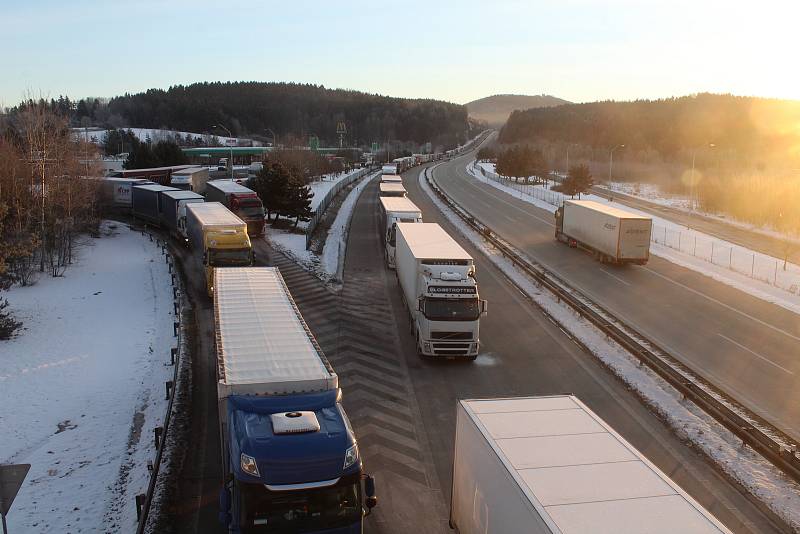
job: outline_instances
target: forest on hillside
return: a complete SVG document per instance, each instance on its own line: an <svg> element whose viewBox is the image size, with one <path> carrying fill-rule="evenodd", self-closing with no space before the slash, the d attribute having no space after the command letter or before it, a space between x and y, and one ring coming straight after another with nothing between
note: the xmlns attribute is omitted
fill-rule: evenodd
<svg viewBox="0 0 800 534"><path fill-rule="evenodd" d="M600 150L624 144L626 156L642 160L658 158L664 161L682 160L697 148L713 145L726 153L728 158L741 162L765 165L778 159L791 165L800 160L799 140L800 102L716 94L700 94L676 98L623 102L607 101L514 111L499 136L501 144L538 141L576 144Z"/></svg>
<svg viewBox="0 0 800 534"><path fill-rule="evenodd" d="M573 165L585 163L597 181L620 181L657 184L664 193L690 197L703 211L731 216L740 220L800 235L800 143L800 102L728 95L700 94L677 98L623 102L606 101L518 111L513 113L499 135L500 148L517 145L530 146L542 151L550 168L564 172Z"/></svg>
<svg viewBox="0 0 800 534"><path fill-rule="evenodd" d="M257 136L272 138L273 131L281 143L315 134L325 146L338 144L337 127L342 121L346 128L345 143L351 146L367 146L374 142L382 143L388 140L423 144L429 142L435 147L450 147L465 141L469 133L466 107L432 99L400 99L350 90L332 89L310 84L249 82L212 82L173 86L166 90L152 89L142 93L122 95L111 99L108 105L112 115L123 117L129 127L164 128L202 133L210 130L213 125L220 124L231 130L235 136Z"/></svg>

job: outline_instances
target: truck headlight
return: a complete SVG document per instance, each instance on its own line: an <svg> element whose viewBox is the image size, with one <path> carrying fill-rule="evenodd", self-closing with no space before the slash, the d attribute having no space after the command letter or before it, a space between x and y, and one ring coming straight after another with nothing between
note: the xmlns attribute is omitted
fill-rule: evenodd
<svg viewBox="0 0 800 534"><path fill-rule="evenodd" d="M358 452L358 448L357 444L355 444L347 449L345 455L343 469L347 469L348 468L358 461L359 454Z"/></svg>
<svg viewBox="0 0 800 534"><path fill-rule="evenodd" d="M431 343L427 342L423 342L423 350L426 352L431 352Z"/></svg>
<svg viewBox="0 0 800 534"><path fill-rule="evenodd" d="M256 477L260 477L260 475L255 458L252 457L242 452L240 462L241 468L244 472L251 475Z"/></svg>

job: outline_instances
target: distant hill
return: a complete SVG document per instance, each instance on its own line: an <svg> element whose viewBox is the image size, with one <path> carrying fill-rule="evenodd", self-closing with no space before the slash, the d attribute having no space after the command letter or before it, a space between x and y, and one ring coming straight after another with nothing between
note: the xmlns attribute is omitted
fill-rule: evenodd
<svg viewBox="0 0 800 534"><path fill-rule="evenodd" d="M551 107L571 103L562 99L547 95L512 95L495 95L475 100L466 104L469 116L475 119L486 121L490 126L499 127L503 125L513 111L534 108Z"/></svg>

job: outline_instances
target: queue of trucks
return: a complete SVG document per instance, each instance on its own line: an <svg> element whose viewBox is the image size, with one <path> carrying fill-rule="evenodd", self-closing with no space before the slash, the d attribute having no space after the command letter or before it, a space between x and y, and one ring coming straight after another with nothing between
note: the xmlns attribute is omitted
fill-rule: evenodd
<svg viewBox="0 0 800 534"><path fill-rule="evenodd" d="M338 378L305 322L277 267L255 267L249 225L230 208L246 206L247 192L209 182L205 198L195 192L141 182L114 182L110 197L123 204L129 200L134 215L186 240L203 263L208 293L213 296L217 367L217 394L223 482L219 497L221 521L232 534L262 531L359 534L376 501L374 479L365 472L356 437L342 406ZM520 531L546 534L637 533L646 523L648 532L729 533L723 525L574 396L564 396L460 400L457 407L449 526L461 534ZM423 222L421 210L407 198L400 179L383 176L379 198L386 264L395 271L420 356L475 359L480 349L479 322L488 306L479 296L474 260L439 224ZM557 214L557 239L592 251L603 261L639 263L648 259L650 220L584 201L567 201Z"/></svg>

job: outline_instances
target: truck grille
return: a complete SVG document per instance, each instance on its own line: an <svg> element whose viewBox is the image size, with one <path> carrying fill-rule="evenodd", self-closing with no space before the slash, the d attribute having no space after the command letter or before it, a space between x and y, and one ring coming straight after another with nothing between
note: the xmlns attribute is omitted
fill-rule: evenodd
<svg viewBox="0 0 800 534"><path fill-rule="evenodd" d="M433 343L432 348L435 355L468 355L471 343Z"/></svg>
<svg viewBox="0 0 800 534"><path fill-rule="evenodd" d="M438 340L472 340L472 332L440 332L433 331L431 334L431 339Z"/></svg>

